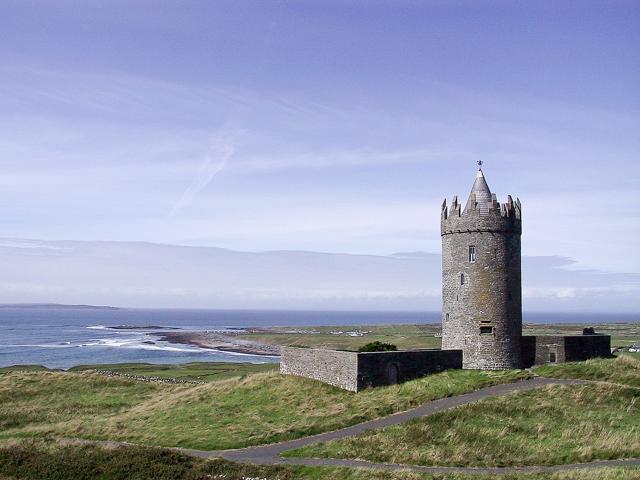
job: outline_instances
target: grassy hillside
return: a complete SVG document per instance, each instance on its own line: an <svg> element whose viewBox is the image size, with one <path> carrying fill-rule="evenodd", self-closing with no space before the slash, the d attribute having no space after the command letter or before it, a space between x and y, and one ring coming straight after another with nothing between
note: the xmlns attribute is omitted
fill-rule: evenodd
<svg viewBox="0 0 640 480"><path fill-rule="evenodd" d="M166 450L140 447L115 447L107 448L74 444L61 445L44 441L24 442L0 443L0 480L175 480L202 480L206 479L237 480L259 479L272 480L428 480L489 480L497 477L484 475L442 474L438 475L327 467L279 466L255 466L233 463L218 459L207 460L188 457L180 453ZM499 478L506 480L628 480L637 479L640 472L639 468L600 468L548 474L530 474L508 475Z"/></svg>
<svg viewBox="0 0 640 480"><path fill-rule="evenodd" d="M41 480L206 478L239 479L248 477L272 479L344 479L348 480L487 479L492 477L457 475L434 475L335 468L245 466L219 460L194 459L173 451L151 448L114 446L105 448L62 439L78 438L127 441L154 446L178 446L202 449L230 448L278 441L334 429L409 408L431 400L525 377L527 372L448 371L396 386L373 389L353 394L307 379L281 376L274 372L251 373L235 367L210 364L170 367L134 364L99 367L137 375L204 379L209 383L174 385L101 376L93 373L94 366L81 368L73 372L56 372L32 368L18 371L6 369L0 375L0 480L37 479ZM569 386L556 386L492 399L346 440L306 447L295 454L443 465L510 465L567 463L602 458L640 457L640 362L629 355L617 358L536 368L533 372L546 376L603 380L610 383ZM617 468L538 475L511 475L504 478L575 480L640 478L640 468ZM227 374L233 378L216 381Z"/></svg>
<svg viewBox="0 0 640 480"><path fill-rule="evenodd" d="M395 386L373 389L354 394L311 380L270 373L263 373L200 385L172 385L132 381L101 376L88 372L75 373L57 372L13 372L0 375L0 438L7 438L53 435L61 437L124 440L150 445L187 447L201 449L231 448L289 439L342 427L410 408L433 399L475 390L485 386L513 381L527 376L526 371L486 372L457 370L445 372Z"/></svg>
<svg viewBox="0 0 640 480"><path fill-rule="evenodd" d="M583 362L576 362L538 367L533 370L539 376L555 378L568 378L605 381L635 387L640 387L640 358L627 353L611 359L594 359Z"/></svg>
<svg viewBox="0 0 640 480"><path fill-rule="evenodd" d="M586 462L597 459L640 457L640 389L601 383L597 384L562 386L552 386L523 393L493 398L423 418L404 425L386 428L343 440L314 445L288 453L292 456L346 458L355 458L384 462L429 465L473 466L540 465Z"/></svg>

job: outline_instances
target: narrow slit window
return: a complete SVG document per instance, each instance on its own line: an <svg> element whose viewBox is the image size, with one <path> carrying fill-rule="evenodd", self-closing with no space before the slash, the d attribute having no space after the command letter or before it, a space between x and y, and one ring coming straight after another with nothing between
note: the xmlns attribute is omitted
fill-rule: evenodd
<svg viewBox="0 0 640 480"><path fill-rule="evenodd" d="M474 263L476 262L476 247L474 246L469 246L469 262Z"/></svg>
<svg viewBox="0 0 640 480"><path fill-rule="evenodd" d="M449 313L446 313L445 318L446 321L449 321L450 316Z"/></svg>
<svg viewBox="0 0 640 480"><path fill-rule="evenodd" d="M466 281L466 279L464 274L463 272L460 276L460 283L461 285L465 285Z"/></svg>
<svg viewBox="0 0 640 480"><path fill-rule="evenodd" d="M480 334L485 335L489 335L493 333L493 327L489 326L481 326L480 329Z"/></svg>

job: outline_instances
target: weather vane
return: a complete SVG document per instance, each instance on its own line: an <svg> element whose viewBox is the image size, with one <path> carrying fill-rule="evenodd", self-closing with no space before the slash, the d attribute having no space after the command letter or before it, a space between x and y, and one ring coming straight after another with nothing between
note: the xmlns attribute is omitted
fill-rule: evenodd
<svg viewBox="0 0 640 480"><path fill-rule="evenodd" d="M481 160L477 161L477 163L481 170L483 163L483 162L484 161Z"/></svg>

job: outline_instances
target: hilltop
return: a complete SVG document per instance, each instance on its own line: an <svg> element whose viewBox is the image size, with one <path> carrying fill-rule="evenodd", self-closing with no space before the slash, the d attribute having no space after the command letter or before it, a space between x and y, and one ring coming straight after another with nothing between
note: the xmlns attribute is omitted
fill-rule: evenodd
<svg viewBox="0 0 640 480"><path fill-rule="evenodd" d="M393 473L386 477L363 470L320 467L247 467L219 460L194 460L176 452L168 452L155 447L182 447L209 450L271 443L333 430L408 409L430 401L477 390L492 385L511 383L538 374L548 377L585 378L598 384L556 386L503 396L375 432L355 441L355 436L342 446L325 443L294 454L382 459L377 446L392 442L394 459L407 463L481 466L486 465L563 463L640 456L637 411L633 406L640 402L640 360L626 356L519 371L488 372L457 369L432 375L400 385L371 389L355 394L306 379L278 375L272 366L264 366L265 371L254 373L242 366L211 364L159 368L152 366L87 366L68 372L13 368L0 370L0 459L15 458L20 464L0 461L0 477L22 474L14 478L92 478L89 466L99 463L104 479L119 478L116 473L122 469L140 469L137 478L176 478L158 473L158 465L181 478L205 478L199 475L218 473L229 479L250 475L281 479L360 478L438 478L430 475ZM639 471L627 467L579 472L581 476L558 472L555 478L597 478L605 474L617 478L631 478ZM430 440L418 449L414 443L442 431L442 424L449 424L448 452L429 452ZM586 448L567 432L576 427L603 439ZM153 447L145 449L114 444L90 445L67 439L115 440ZM511 412L503 426L495 424L495 416L482 414L485 409ZM515 437L528 446L515 452L507 448ZM187 383L156 382L152 377L186 379ZM471 441L476 456L461 455ZM363 449L354 454L353 441L362 442ZM43 475L44 464L59 466ZM62 471L76 472L74 477L59 476ZM521 478L550 478L536 475Z"/></svg>

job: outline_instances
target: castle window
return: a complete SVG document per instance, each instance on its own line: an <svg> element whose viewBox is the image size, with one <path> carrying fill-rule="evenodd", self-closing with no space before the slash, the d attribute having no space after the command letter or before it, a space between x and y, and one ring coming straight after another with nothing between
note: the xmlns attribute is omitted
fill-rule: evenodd
<svg viewBox="0 0 640 480"><path fill-rule="evenodd" d="M464 273L462 273L460 277L460 283L461 285L465 285L466 281L466 279Z"/></svg>
<svg viewBox="0 0 640 480"><path fill-rule="evenodd" d="M492 334L493 332L493 327L489 326L481 326L480 329L480 334Z"/></svg>
<svg viewBox="0 0 640 480"><path fill-rule="evenodd" d="M449 321L449 317L450 317L449 313L446 313L445 318L446 321Z"/></svg>
<svg viewBox="0 0 640 480"><path fill-rule="evenodd" d="M557 361L557 353L555 349L553 350L550 349L549 352L549 363L556 363Z"/></svg>
<svg viewBox="0 0 640 480"><path fill-rule="evenodd" d="M469 258L469 262L474 263L476 262L476 247L474 246L469 246L469 255L468 253Z"/></svg>

